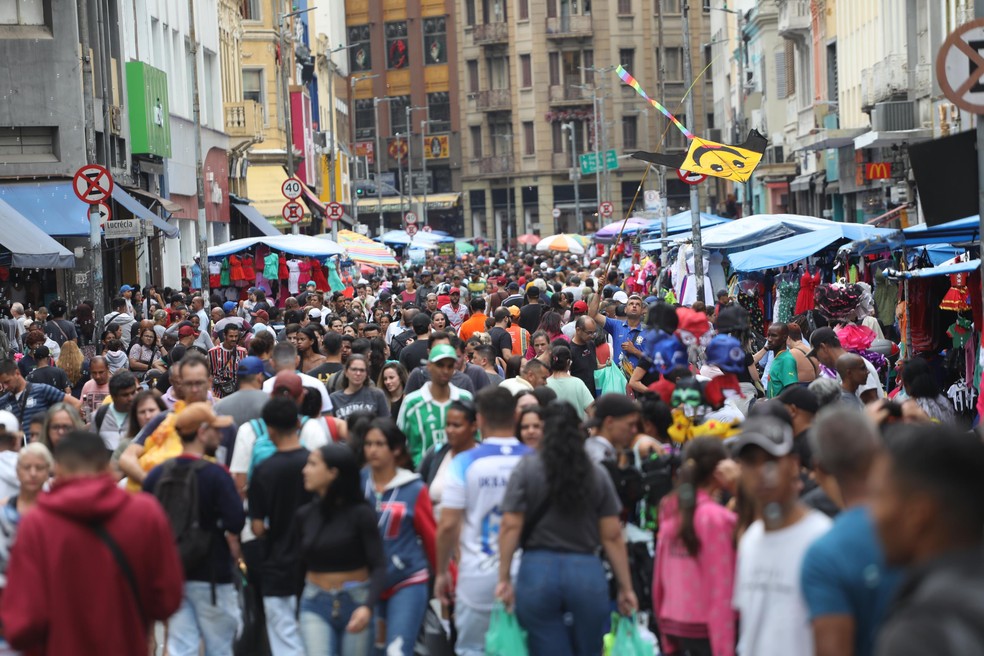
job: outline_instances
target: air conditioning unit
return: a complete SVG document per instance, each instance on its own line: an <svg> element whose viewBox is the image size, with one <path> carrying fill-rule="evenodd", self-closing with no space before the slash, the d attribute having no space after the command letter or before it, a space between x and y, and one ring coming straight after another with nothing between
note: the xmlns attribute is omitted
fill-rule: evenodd
<svg viewBox="0 0 984 656"><path fill-rule="evenodd" d="M876 103L871 113L871 123L873 131L897 131L915 129L916 123L915 102L908 101L891 101Z"/></svg>
<svg viewBox="0 0 984 656"><path fill-rule="evenodd" d="M718 142L722 142L722 130L719 128L712 128L707 130L707 135L708 140Z"/></svg>

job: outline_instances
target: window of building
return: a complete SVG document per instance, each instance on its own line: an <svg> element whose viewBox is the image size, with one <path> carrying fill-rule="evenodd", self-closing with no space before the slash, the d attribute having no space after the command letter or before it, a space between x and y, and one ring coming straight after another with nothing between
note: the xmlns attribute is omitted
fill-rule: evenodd
<svg viewBox="0 0 984 656"><path fill-rule="evenodd" d="M517 0L518 4L518 20L529 20L529 0Z"/></svg>
<svg viewBox="0 0 984 656"><path fill-rule="evenodd" d="M242 0L241 5L241 12L244 20L251 20L258 21L262 19L261 0Z"/></svg>
<svg viewBox="0 0 984 656"><path fill-rule="evenodd" d="M476 24L476 11L475 0L465 0L465 17L466 25L472 27Z"/></svg>
<svg viewBox="0 0 984 656"><path fill-rule="evenodd" d="M0 4L0 25L29 26L46 26L45 13L45 3L41 0L3 0Z"/></svg>
<svg viewBox="0 0 984 656"><path fill-rule="evenodd" d="M561 84L560 77L560 52L549 52L549 78L551 86L558 86Z"/></svg>
<svg viewBox="0 0 984 656"><path fill-rule="evenodd" d="M488 79L490 84L490 88L501 90L511 88L510 81L509 60L508 56L500 55L489 56L487 60L488 64Z"/></svg>
<svg viewBox="0 0 984 656"><path fill-rule="evenodd" d="M774 54L776 63L776 95L778 99L782 99L790 97L795 94L795 72L794 47L792 41L786 40L783 46L777 48Z"/></svg>
<svg viewBox="0 0 984 656"><path fill-rule="evenodd" d="M633 149L638 147L638 116L632 115L627 115L622 117L622 130L623 148L628 149Z"/></svg>
<svg viewBox="0 0 984 656"><path fill-rule="evenodd" d="M263 79L264 75L263 69L257 68L244 68L242 71L242 78L243 94L244 100L251 100L257 102L260 106L265 108Z"/></svg>
<svg viewBox="0 0 984 656"><path fill-rule="evenodd" d="M406 108L410 103L410 96L392 96L388 102L390 114L390 132L393 136L398 132L404 134L407 132L407 125Z"/></svg>
<svg viewBox="0 0 984 656"><path fill-rule="evenodd" d="M350 56L350 68L354 72L372 71L372 60L370 42L370 25L361 25L348 27L348 42L351 46L349 50Z"/></svg>
<svg viewBox="0 0 984 656"><path fill-rule="evenodd" d="M450 98L448 92L436 92L427 94L429 117L428 131L434 133L451 132L451 117Z"/></svg>
<svg viewBox="0 0 984 656"><path fill-rule="evenodd" d="M425 53L425 61L426 65L447 63L446 32L446 19L443 17L427 18L423 20L424 41Z"/></svg>
<svg viewBox="0 0 984 656"><path fill-rule="evenodd" d="M520 54L521 76L521 88L532 88L532 75L531 54Z"/></svg>
<svg viewBox="0 0 984 656"><path fill-rule="evenodd" d="M668 130L666 134L666 139L667 143L670 148L679 149L687 147L687 138L675 127ZM676 116L683 125L688 125L685 114L677 114Z"/></svg>
<svg viewBox="0 0 984 656"><path fill-rule="evenodd" d="M371 140L375 138L376 131L375 126L375 113L373 99L357 99L354 101L355 111L355 140Z"/></svg>
<svg viewBox="0 0 984 656"><path fill-rule="evenodd" d="M632 4L631 0L618 0L617 7L617 13L620 15L632 15Z"/></svg>
<svg viewBox="0 0 984 656"><path fill-rule="evenodd" d="M506 0L483 0L483 16L485 24L494 23L503 23L507 21L507 9Z"/></svg>
<svg viewBox="0 0 984 656"><path fill-rule="evenodd" d="M565 152L565 134L562 128L562 123L558 121L551 122L552 147L553 153L561 153Z"/></svg>
<svg viewBox="0 0 984 656"><path fill-rule="evenodd" d="M619 61L623 68L630 72L635 70L634 63L634 49L619 49Z"/></svg>
<svg viewBox="0 0 984 656"><path fill-rule="evenodd" d="M490 132L493 154L498 157L511 157L513 154L513 143L512 122L507 118L494 118L490 120Z"/></svg>
<svg viewBox="0 0 984 656"><path fill-rule="evenodd" d="M55 146L56 146L57 127L1 127L0 132L0 156L6 162L44 162L57 161Z"/></svg>
<svg viewBox="0 0 984 656"><path fill-rule="evenodd" d="M664 47L665 55L665 62L660 62L660 52L658 48L656 52L657 70L664 73L668 81L683 81L683 49L678 47Z"/></svg>
<svg viewBox="0 0 984 656"><path fill-rule="evenodd" d="M523 131L524 155L535 155L535 139L534 122L527 121L523 123Z"/></svg>
<svg viewBox="0 0 984 656"><path fill-rule="evenodd" d="M470 126L470 136L472 157L476 159L481 159L483 155L482 142L482 130L481 126Z"/></svg>
<svg viewBox="0 0 984 656"><path fill-rule="evenodd" d="M469 93L478 93L480 89L479 70L479 64L478 60L473 59L471 60L467 60L468 84Z"/></svg>
<svg viewBox="0 0 984 656"><path fill-rule="evenodd" d="M385 24L386 45L387 57L387 68L392 70L406 68L409 64L408 38L407 21L399 21Z"/></svg>
<svg viewBox="0 0 984 656"><path fill-rule="evenodd" d="M836 102L839 96L838 64L837 63L837 46L835 42L827 46L826 51L827 77L827 95L830 100Z"/></svg>

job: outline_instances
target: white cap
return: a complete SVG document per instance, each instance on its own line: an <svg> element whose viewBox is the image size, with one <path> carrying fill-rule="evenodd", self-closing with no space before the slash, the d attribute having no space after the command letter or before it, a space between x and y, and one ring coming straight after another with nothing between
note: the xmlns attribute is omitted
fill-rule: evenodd
<svg viewBox="0 0 984 656"><path fill-rule="evenodd" d="M0 427L1 427L8 432L15 432L20 430L20 426L19 422L14 414L5 410L0 410Z"/></svg>
<svg viewBox="0 0 984 656"><path fill-rule="evenodd" d="M627 303L628 299L626 292L620 290L615 292L613 296L613 300L619 303Z"/></svg>

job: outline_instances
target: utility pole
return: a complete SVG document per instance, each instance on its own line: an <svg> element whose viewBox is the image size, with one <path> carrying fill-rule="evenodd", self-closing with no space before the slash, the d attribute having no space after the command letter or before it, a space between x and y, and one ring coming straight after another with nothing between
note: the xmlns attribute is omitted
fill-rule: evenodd
<svg viewBox="0 0 984 656"><path fill-rule="evenodd" d="M703 253L701 237L699 198L697 185L690 185L690 204L694 258L694 274L696 279L697 295L697 300L704 302L705 298L704 279ZM693 82L693 76L689 13L689 0L684 0L682 8L682 22L684 50L684 58L683 62L685 83L689 87ZM693 93L688 93L686 99L686 112L691 121L693 126L697 126Z"/></svg>
<svg viewBox="0 0 984 656"><path fill-rule="evenodd" d="M738 114L737 119L739 134L736 143L740 143L744 137L745 129L745 112L746 90L745 57L746 59L744 32L745 23L744 12L736 9L739 50L738 70L739 80ZM743 211L742 216L751 216L753 212L752 198L753 182L753 171L744 184Z"/></svg>
<svg viewBox="0 0 984 656"><path fill-rule="evenodd" d="M574 185L576 224L578 234L584 234L583 217L581 211L579 185L580 177L580 172L577 159L575 129L574 121L561 124L561 129L569 131L572 169L572 174Z"/></svg>
<svg viewBox="0 0 984 656"><path fill-rule="evenodd" d="M95 144L95 112L93 94L93 71L90 50L89 26L87 0L77 0L77 10L81 55L85 146L87 164L97 164ZM100 216L97 205L91 203L88 210L90 244L89 248L92 270L89 280L89 292L94 305L95 337L101 333L101 323L105 314L103 261L102 252L102 238L100 230ZM104 130L108 130L108 126L104 126Z"/></svg>
<svg viewBox="0 0 984 656"><path fill-rule="evenodd" d="M412 112L415 110L427 110L429 119L429 107L425 106L410 106L408 105L406 109L406 115L408 138L408 175L410 179L410 199L411 210L414 210L412 205L414 190L414 183L412 175ZM424 204L420 209L420 219L423 225L427 225L426 202L427 190L426 147L425 136L424 132L427 121L421 120L421 136L420 143L422 166L422 173L424 180Z"/></svg>
<svg viewBox="0 0 984 656"><path fill-rule="evenodd" d="M422 211L422 220L424 225L428 225L428 198L427 200L429 181L427 175L426 129L429 125L429 105L427 108L427 118L421 121L421 144L422 172L424 180L423 206Z"/></svg>
<svg viewBox="0 0 984 656"><path fill-rule="evenodd" d="M660 196L660 205L659 212L661 223L661 244L660 249L662 266L666 266L668 262L669 250L666 243L668 228L668 203L666 183L666 169L661 166L655 166ZM666 66L665 68L666 50L664 35L664 22L665 0L658 0L659 8L657 19L658 59L658 86L660 98L666 98L665 89Z"/></svg>
<svg viewBox="0 0 984 656"><path fill-rule="evenodd" d="M380 142L380 132L378 108L380 103L390 101L392 97L373 97L375 145L374 155L376 170L376 177L375 184L377 196L377 209L379 221L379 235L381 236L384 232L384 219L382 211L381 161Z"/></svg>
<svg viewBox="0 0 984 656"><path fill-rule="evenodd" d="M413 189L412 166L412 123L411 118L412 112L411 105L408 104L405 109L406 136L407 150L407 171L408 193L408 203L409 211L413 211Z"/></svg>
<svg viewBox="0 0 984 656"><path fill-rule="evenodd" d="M978 117L976 129L978 164L979 169L978 176L979 189L978 194L980 222L982 228L984 228L984 122ZM974 6L975 16L979 19L984 17L984 0L975 0ZM980 256L982 264L982 274L984 274L984 240L982 240L980 247ZM911 338L909 338L906 343L907 352L911 352ZM911 321L908 323L911 328Z"/></svg>
<svg viewBox="0 0 984 656"><path fill-rule="evenodd" d="M334 54L355 46L354 45L343 46L333 49L329 47L327 55L328 71L328 91L330 102L329 127L329 141L328 145L329 155L329 198L331 202L336 202L337 143L336 138L336 102L333 82L336 70L333 59ZM331 220L331 238L337 242L339 221Z"/></svg>
<svg viewBox="0 0 984 656"><path fill-rule="evenodd" d="M356 175L352 177L353 181L351 194L353 210L353 218L356 224L359 224L358 215L358 204L359 200L354 190L355 184L354 180L359 178L358 160L355 151L356 150L354 145L356 140L354 89L358 81L371 79L379 77L379 74L364 74L357 76L350 76L349 81L349 105L350 137L353 144L352 149L352 153L356 168ZM369 175L367 155L364 159L365 170L364 171L366 181ZM378 151L373 155L378 158Z"/></svg>
<svg viewBox="0 0 984 656"><path fill-rule="evenodd" d="M203 269L201 294L207 310L209 306L209 284L207 268L208 261L207 256L208 241L205 205L204 174L202 156L202 140L200 106L198 54L198 49L194 0L189 0L189 27L190 49L193 65L192 75L193 81L192 91L193 95L192 103L195 137L197 192L197 211L199 266Z"/></svg>

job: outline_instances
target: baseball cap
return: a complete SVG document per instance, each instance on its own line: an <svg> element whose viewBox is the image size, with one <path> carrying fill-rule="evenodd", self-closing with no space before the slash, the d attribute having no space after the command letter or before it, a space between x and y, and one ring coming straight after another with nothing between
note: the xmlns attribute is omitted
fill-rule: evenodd
<svg viewBox="0 0 984 656"><path fill-rule="evenodd" d="M377 302L382 302L391 300L393 294L388 290L381 290L377 297Z"/></svg>
<svg viewBox="0 0 984 656"><path fill-rule="evenodd" d="M814 330L810 337L810 342L812 349L807 355L808 358L816 357L818 348L824 345L840 345L839 339L836 333L832 328L826 327L822 327Z"/></svg>
<svg viewBox="0 0 984 656"><path fill-rule="evenodd" d="M619 303L628 303L628 296L625 292L620 290L615 292L613 296L613 300Z"/></svg>
<svg viewBox="0 0 984 656"><path fill-rule="evenodd" d="M718 334L713 337L706 348L705 353L707 362L720 368L722 372L738 374L745 368L745 352L738 339L730 335Z"/></svg>
<svg viewBox="0 0 984 656"><path fill-rule="evenodd" d="M243 376L263 374L266 378L266 372L263 360L255 356L248 356L239 361L238 366L238 375Z"/></svg>
<svg viewBox="0 0 984 656"><path fill-rule="evenodd" d="M316 287L317 285L315 281L311 280L306 283L306 287Z"/></svg>
<svg viewBox="0 0 984 656"><path fill-rule="evenodd" d="M600 426L606 418L611 417L619 418L632 414L641 412L641 406L632 399L624 394L618 393L606 393L599 397L595 403L595 414L593 419L589 421L589 426Z"/></svg>
<svg viewBox="0 0 984 656"><path fill-rule="evenodd" d="M753 445L758 446L774 457L784 457L793 451L793 435L791 426L773 417L761 416L747 419L742 426L742 431L735 439L731 446L733 454L738 457L747 446Z"/></svg>
<svg viewBox="0 0 984 656"><path fill-rule="evenodd" d="M220 416L216 415L211 405L206 402L196 402L188 405L176 415L174 425L177 432L181 434L187 434L196 430L204 425L216 428L232 426L234 422L233 417L224 415Z"/></svg>
<svg viewBox="0 0 984 656"><path fill-rule="evenodd" d="M587 303L583 301L578 301L573 304L573 312L578 313L586 313L588 309Z"/></svg>
<svg viewBox="0 0 984 656"><path fill-rule="evenodd" d="M195 331L193 327L189 325L185 325L180 328L178 332L179 337L196 336L196 338L199 334L199 332Z"/></svg>
<svg viewBox="0 0 984 656"><path fill-rule="evenodd" d="M20 425L15 415L9 411L4 410L0 410L0 428L8 432L20 431Z"/></svg>
<svg viewBox="0 0 984 656"><path fill-rule="evenodd" d="M223 311L226 313L230 313L236 309L237 305L234 301L226 301L222 306Z"/></svg>
<svg viewBox="0 0 984 656"><path fill-rule="evenodd" d="M129 291L134 291L138 288L125 284L123 285L122 285L120 289L120 293L126 292Z"/></svg>
<svg viewBox="0 0 984 656"><path fill-rule="evenodd" d="M428 269L424 268L426 269L421 270L420 274L422 277L425 276L431 276L432 272Z"/></svg>
<svg viewBox="0 0 984 656"><path fill-rule="evenodd" d="M255 312L252 316L258 321L264 323L269 323L269 314L264 310L260 310Z"/></svg>
<svg viewBox="0 0 984 656"><path fill-rule="evenodd" d="M300 377L297 373L290 371L281 371L275 376L272 390L274 394L285 390L291 398L299 398L303 393L303 383Z"/></svg>
<svg viewBox="0 0 984 656"><path fill-rule="evenodd" d="M310 310L308 314L309 319L314 320L323 318L322 317L321 309L315 308Z"/></svg>
<svg viewBox="0 0 984 656"><path fill-rule="evenodd" d="M514 305L508 306L508 310L512 318L516 318L520 316L521 312L519 307Z"/></svg>
<svg viewBox="0 0 984 656"><path fill-rule="evenodd" d="M447 359L452 359L457 360L458 357L456 349L448 344L439 344L432 347L429 352L428 361L434 363Z"/></svg>
<svg viewBox="0 0 984 656"><path fill-rule="evenodd" d="M786 405L791 405L811 414L816 414L819 409L819 403L815 394L805 387L801 386L792 386L786 388L778 397L781 402Z"/></svg>
<svg viewBox="0 0 984 656"><path fill-rule="evenodd" d="M451 287L449 291L449 295L453 295L457 294L460 295L460 288L456 287Z"/></svg>

